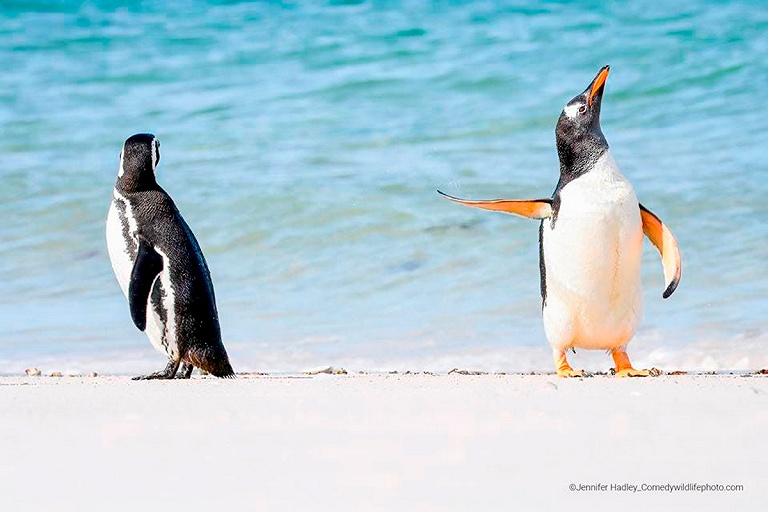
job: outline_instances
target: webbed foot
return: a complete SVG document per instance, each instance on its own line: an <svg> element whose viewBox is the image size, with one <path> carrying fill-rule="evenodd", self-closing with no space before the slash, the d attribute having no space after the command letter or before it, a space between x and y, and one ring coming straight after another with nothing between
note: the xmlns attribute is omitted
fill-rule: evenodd
<svg viewBox="0 0 768 512"><path fill-rule="evenodd" d="M166 367L163 371L156 372L146 375L134 377L133 376L132 380L150 380L169 379L173 379L176 374L180 364L180 360L170 360Z"/></svg>
<svg viewBox="0 0 768 512"><path fill-rule="evenodd" d="M611 352L616 366L613 370L614 375L618 377L639 377L658 376L662 373L657 368L646 369L640 369L640 370L633 368L627 354L623 349Z"/></svg>
<svg viewBox="0 0 768 512"><path fill-rule="evenodd" d="M563 350L555 350L553 353L557 376L568 378L573 377L584 377L585 375L584 370L573 370L567 361L565 351Z"/></svg>
<svg viewBox="0 0 768 512"><path fill-rule="evenodd" d="M557 375L561 377L567 378L574 377L584 377L585 375L583 370L574 370L569 366L565 368L557 368Z"/></svg>
<svg viewBox="0 0 768 512"><path fill-rule="evenodd" d="M650 371L646 369L639 370L632 368L626 368L622 370L615 372L614 375L618 377L646 377L650 375Z"/></svg>

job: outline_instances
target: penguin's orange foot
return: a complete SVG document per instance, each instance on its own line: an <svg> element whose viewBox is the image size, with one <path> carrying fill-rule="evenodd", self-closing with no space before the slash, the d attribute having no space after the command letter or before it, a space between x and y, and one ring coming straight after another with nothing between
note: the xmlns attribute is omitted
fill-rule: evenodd
<svg viewBox="0 0 768 512"><path fill-rule="evenodd" d="M557 376L568 378L569 377L584 377L585 375L583 370L573 370L566 359L565 350L555 350L553 353Z"/></svg>
<svg viewBox="0 0 768 512"><path fill-rule="evenodd" d="M625 369L618 371L612 369L616 377L648 377L646 376L655 377L661 375L661 371L659 369L655 368L638 370L633 368L625 368Z"/></svg>
<svg viewBox="0 0 768 512"><path fill-rule="evenodd" d="M661 371L655 368L638 370L633 368L625 351L614 351L612 354L616 367L612 371L616 377L636 377L659 376Z"/></svg>
<svg viewBox="0 0 768 512"><path fill-rule="evenodd" d="M619 371L615 371L615 376L620 377L646 377L651 375L650 370L645 369L639 370L630 367Z"/></svg>
<svg viewBox="0 0 768 512"><path fill-rule="evenodd" d="M569 366L563 368L557 368L557 376L567 378L572 377L584 377L584 370L574 370Z"/></svg>

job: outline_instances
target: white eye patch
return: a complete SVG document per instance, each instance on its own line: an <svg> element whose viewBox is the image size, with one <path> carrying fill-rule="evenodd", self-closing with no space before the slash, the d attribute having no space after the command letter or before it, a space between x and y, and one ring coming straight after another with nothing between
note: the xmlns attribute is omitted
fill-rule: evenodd
<svg viewBox="0 0 768 512"><path fill-rule="evenodd" d="M570 105L566 105L563 110L568 118L573 119L577 118L579 115L579 108L584 105L579 103L575 103Z"/></svg>

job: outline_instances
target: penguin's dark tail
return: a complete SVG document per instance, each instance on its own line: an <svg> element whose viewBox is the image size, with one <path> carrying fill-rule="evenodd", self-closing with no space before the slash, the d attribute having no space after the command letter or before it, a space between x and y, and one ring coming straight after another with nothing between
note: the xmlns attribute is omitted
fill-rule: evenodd
<svg viewBox="0 0 768 512"><path fill-rule="evenodd" d="M187 353L188 362L210 374L220 378L235 378L236 376L230 363L226 352L222 344L218 347L191 348Z"/></svg>

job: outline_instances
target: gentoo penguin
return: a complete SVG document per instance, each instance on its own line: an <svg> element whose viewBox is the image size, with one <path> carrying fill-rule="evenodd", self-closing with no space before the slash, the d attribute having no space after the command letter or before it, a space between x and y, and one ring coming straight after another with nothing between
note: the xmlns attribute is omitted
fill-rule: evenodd
<svg viewBox="0 0 768 512"><path fill-rule="evenodd" d="M153 134L136 134L127 139L121 152L118 175L107 219L106 234L108 250L114 272L122 290L129 302L131 318L138 329L145 332L156 349L168 356L169 362L164 370L134 379L171 379L176 376L180 363L184 363L179 378L189 378L194 366L220 377L235 377L222 342L213 286L207 265L197 241L171 198L157 183L155 172L160 159L159 142Z"/></svg>
<svg viewBox="0 0 768 512"><path fill-rule="evenodd" d="M604 66L586 89L567 103L558 120L555 131L560 167L560 178L551 199L471 201L444 195L450 199L471 207L502 212L540 220L539 247L542 306L545 334L552 348L557 374L564 377L582 377L583 372L572 369L566 358L566 350L578 348L606 350L612 354L617 376L648 376L650 371L633 369L625 350L640 321L642 310L641 263L643 233L649 238L661 254L666 284L663 297L668 298L677 287L681 276L681 259L676 239L664 223L654 214L639 203L632 186L618 168L600 127L600 109L609 66Z"/></svg>

